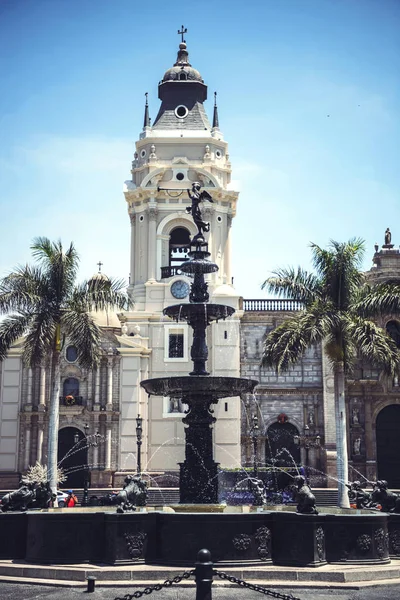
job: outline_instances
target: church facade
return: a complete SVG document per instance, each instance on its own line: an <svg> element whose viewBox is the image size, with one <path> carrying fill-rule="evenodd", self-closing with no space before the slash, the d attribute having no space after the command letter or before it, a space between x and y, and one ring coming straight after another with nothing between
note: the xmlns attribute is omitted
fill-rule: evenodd
<svg viewBox="0 0 400 600"><path fill-rule="evenodd" d="M143 418L142 468L153 481L176 488L178 484L178 463L184 460L184 428L182 421L185 407L178 398L148 397L139 384L143 379L187 374L193 368L190 358L191 332L185 323L171 321L162 315L164 307L188 301L191 279L178 269L187 258L190 238L197 232L187 208L190 203L187 191L198 181L213 199L202 208L205 220L211 224L208 239L210 258L220 270L207 276L211 301L235 307L235 316L209 326L207 342L210 350L207 368L213 376L249 377L260 381L254 397L226 399L215 407L214 456L223 469L254 464L251 423L254 413L259 417L257 464L266 466L276 455L306 466L317 485L335 485L335 437L333 375L320 347L310 349L292 370L282 375L260 367L264 335L300 306L288 300L248 300L240 298L232 285L230 235L239 195L231 186L231 167L228 146L220 129L216 95L210 122L204 106L209 91L200 74L190 63L186 44L182 39L174 65L166 71L158 87L160 108L152 124L146 95L143 128L136 143L130 178L123 186L131 234L129 294L134 303L131 311L119 314L102 313L94 315L102 331L102 360L96 370L83 369L78 363L75 348L66 340L62 353L59 438L59 463L68 472L68 487L80 487L88 475L92 487L119 486L126 472L137 469L136 418ZM49 364L30 370L21 361L23 339L19 341L0 365L0 489L14 487L27 466L46 461L50 388ZM397 460L396 449L382 450L384 437L400 411L400 389L397 381L388 381L364 364L347 383L350 467L373 481L382 470L379 464ZM372 283L397 277L400 272L400 254L391 245L376 249L373 268L366 274ZM294 437L319 439L319 447L295 446ZM383 323L400 341L400 327L394 319ZM395 413L379 419L386 409ZM101 271L94 278L107 278Z"/></svg>

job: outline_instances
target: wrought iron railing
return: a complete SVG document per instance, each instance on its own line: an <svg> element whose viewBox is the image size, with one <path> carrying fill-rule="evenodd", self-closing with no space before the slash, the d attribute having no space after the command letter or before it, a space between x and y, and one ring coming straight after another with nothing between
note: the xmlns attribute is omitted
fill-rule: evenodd
<svg viewBox="0 0 400 600"><path fill-rule="evenodd" d="M243 310L249 312L256 312L279 311L285 312L298 311L302 310L303 306L301 302L295 300L285 299L243 299Z"/></svg>
<svg viewBox="0 0 400 600"><path fill-rule="evenodd" d="M180 270L180 266L168 266L164 267L161 267L161 278L163 279L172 277L176 275L181 275L182 271ZM190 278L190 274L185 273L184 275L187 277L189 276Z"/></svg>

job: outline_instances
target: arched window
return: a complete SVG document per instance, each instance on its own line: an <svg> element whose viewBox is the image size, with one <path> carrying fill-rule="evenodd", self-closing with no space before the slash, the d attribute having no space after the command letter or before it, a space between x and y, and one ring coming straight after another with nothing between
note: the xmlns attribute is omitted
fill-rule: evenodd
<svg viewBox="0 0 400 600"><path fill-rule="evenodd" d="M78 352L76 347L72 345L71 345L67 347L66 352L66 358L68 362L74 362L76 361L78 356Z"/></svg>
<svg viewBox="0 0 400 600"><path fill-rule="evenodd" d="M71 395L75 398L79 397L79 380L71 377L64 380L63 387L63 394L64 398Z"/></svg>
<svg viewBox="0 0 400 600"><path fill-rule="evenodd" d="M187 76L185 72L181 72L179 75L179 80L187 80Z"/></svg>
<svg viewBox="0 0 400 600"><path fill-rule="evenodd" d="M190 235L188 230L183 227L177 227L173 229L170 235L169 248L169 266L174 267L178 267L184 262L188 260L188 252L190 248Z"/></svg>
<svg viewBox="0 0 400 600"><path fill-rule="evenodd" d="M400 347L400 324L399 322L395 320L390 320L386 325L386 330L389 336L393 339L399 349Z"/></svg>

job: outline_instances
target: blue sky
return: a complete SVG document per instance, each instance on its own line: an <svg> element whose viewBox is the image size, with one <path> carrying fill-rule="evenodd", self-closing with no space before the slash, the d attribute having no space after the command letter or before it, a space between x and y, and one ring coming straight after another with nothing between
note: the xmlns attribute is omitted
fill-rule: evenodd
<svg viewBox="0 0 400 600"><path fill-rule="evenodd" d="M309 241L325 246L331 238L342 241L358 235L366 240L365 269L370 267L374 242L382 244L385 228L391 227L393 243L400 245L400 35L400 3L396 0L271 0L239 2L235 0L141 3L123 0L0 0L0 215L0 276L19 264L30 260L30 240L39 235L75 243L81 255L81 278L92 275L100 258L107 274L128 279L130 224L122 191L123 180L128 179L135 142L142 128L144 93L148 91L152 118L158 110L157 83L175 60L179 38L176 32L184 22L191 62L201 73L209 88L208 114L212 112L212 92L217 89L221 129L230 146L234 180L241 186L238 211L233 228L233 273L238 291L246 298L265 297L259 285L276 266L299 265L309 268Z"/></svg>

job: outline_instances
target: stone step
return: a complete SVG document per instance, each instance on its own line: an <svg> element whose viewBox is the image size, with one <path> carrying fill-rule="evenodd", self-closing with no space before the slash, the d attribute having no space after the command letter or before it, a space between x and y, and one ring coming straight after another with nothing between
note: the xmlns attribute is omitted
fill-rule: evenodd
<svg viewBox="0 0 400 600"><path fill-rule="evenodd" d="M112 582L138 587L149 583L162 582L182 573L184 569L138 564L119 566L92 565L88 564L57 566L28 564L21 560L17 563L9 561L0 561L0 580L6 580L19 579L41 581L46 580L51 583L64 582L67 586L69 582L84 583L88 576L95 576L97 585L108 585ZM224 572L235 577L270 587L272 582L279 584L330 584L342 584L357 585L361 583L387 581L400 583L400 566L391 565L383 566L372 565L363 567L351 566L328 565L317 569L268 566L239 569L231 568L223 568ZM214 574L215 584L228 583ZM191 579L186 584L193 584L195 580ZM218 563L214 566L218 570Z"/></svg>

